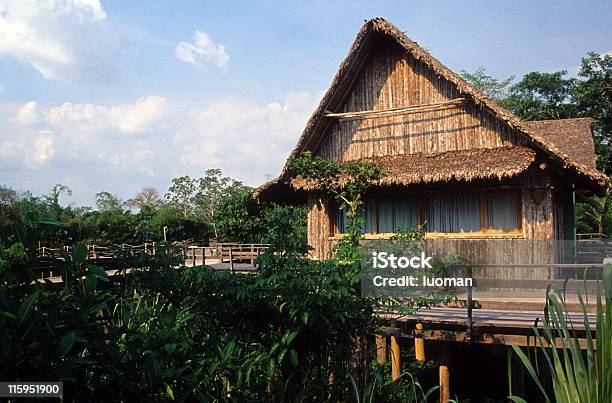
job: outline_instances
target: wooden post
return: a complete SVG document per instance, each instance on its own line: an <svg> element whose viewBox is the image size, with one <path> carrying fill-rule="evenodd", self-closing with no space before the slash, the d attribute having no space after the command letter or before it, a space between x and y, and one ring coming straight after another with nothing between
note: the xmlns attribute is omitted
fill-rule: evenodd
<svg viewBox="0 0 612 403"><path fill-rule="evenodd" d="M450 400L450 371L449 367L450 361L450 347L448 342L444 342L441 349L439 372L440 401L442 403L448 403Z"/></svg>
<svg viewBox="0 0 612 403"><path fill-rule="evenodd" d="M425 353L424 340L421 335L417 335L414 340L415 340L415 356L416 360L420 362L424 362L425 360ZM422 331L423 327L422 323L417 323L416 326L416 330L418 331Z"/></svg>
<svg viewBox="0 0 612 403"><path fill-rule="evenodd" d="M400 377L401 373L401 356L400 347L396 336L391 336L391 356L392 376L392 380L396 380Z"/></svg>
<svg viewBox="0 0 612 403"><path fill-rule="evenodd" d="M386 362L387 350L387 345L386 336L380 335L376 335L375 338L376 343L377 361L378 364L383 364Z"/></svg>
<svg viewBox="0 0 612 403"><path fill-rule="evenodd" d="M232 248L230 245L229 250L229 266L232 273L234 273L234 268L233 259Z"/></svg>
<svg viewBox="0 0 612 403"><path fill-rule="evenodd" d="M205 257L206 249L205 247L202 247L202 266L205 266L205 262L206 256ZM195 253L194 255L194 263L195 261Z"/></svg>

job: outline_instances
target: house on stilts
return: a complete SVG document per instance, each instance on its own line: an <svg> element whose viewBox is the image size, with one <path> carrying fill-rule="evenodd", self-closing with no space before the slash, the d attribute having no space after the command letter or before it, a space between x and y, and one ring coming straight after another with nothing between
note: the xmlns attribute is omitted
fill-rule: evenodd
<svg viewBox="0 0 612 403"><path fill-rule="evenodd" d="M545 289L550 282L563 283L569 264L558 264L576 252L563 246L576 241L575 204L577 197L606 194L610 180L597 169L590 119L569 119L525 122L495 103L441 63L389 22L378 18L365 22L325 95L311 117L289 158L308 152L333 161L367 160L381 163L386 175L365 195L365 239L387 237L398 228L426 227L425 241L437 251L453 254L473 264L470 274L477 280L477 287L495 290L473 299L471 287L464 305L419 310L414 316L387 316L387 337L376 335L379 354L385 360L387 340L391 340L393 374L400 374L400 345L414 337L418 360L425 357L423 340L427 340L427 358L437 358L440 366L440 402L449 400L451 380L458 395L464 390L492 393L502 392L499 379L507 379L506 353L509 344L533 345L532 329L544 306ZM308 204L308 243L313 247L312 258L325 259L333 253L333 246L346 228L346 214L309 181L291 177L287 162L279 176L258 189L255 196L263 200ZM512 369L516 392L527 392L520 362ZM524 287L538 293L538 300L518 296ZM488 371L469 371L485 364ZM511 290L502 298L499 289Z"/></svg>

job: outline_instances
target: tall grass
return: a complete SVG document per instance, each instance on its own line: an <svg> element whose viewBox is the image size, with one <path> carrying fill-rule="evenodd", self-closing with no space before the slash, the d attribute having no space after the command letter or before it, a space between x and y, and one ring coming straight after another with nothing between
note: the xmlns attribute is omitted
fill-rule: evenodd
<svg viewBox="0 0 612 403"><path fill-rule="evenodd" d="M597 284L595 338L593 338L591 325L587 313L588 301L585 301L576 283L576 289L582 314L582 325L585 335L586 349L581 349L577 332L567 312L564 294L558 291L547 291L548 302L543 321L543 332L534 329L538 350L544 358L543 368L548 370L544 373L536 361L535 365L517 345L512 347L547 402L554 401L562 403L612 402L612 265L605 265L603 271L603 280ZM542 384L543 377L550 377L553 389L553 400ZM525 400L517 396L509 396L514 402L524 402ZM555 345L559 348L550 348Z"/></svg>

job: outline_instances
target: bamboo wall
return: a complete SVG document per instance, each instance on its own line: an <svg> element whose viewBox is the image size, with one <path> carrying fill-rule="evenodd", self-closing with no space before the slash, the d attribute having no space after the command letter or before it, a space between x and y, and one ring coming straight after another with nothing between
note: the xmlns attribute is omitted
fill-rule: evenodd
<svg viewBox="0 0 612 403"><path fill-rule="evenodd" d="M467 103L444 110L414 113L387 117L334 122L323 136L317 152L321 157L338 161L377 156L418 153L430 153L479 148L490 148L522 143L522 137L483 109ZM397 47L380 48L370 55L360 75L356 77L352 90L346 95L342 108L334 112L374 110L437 103L461 97L454 85L443 78L437 76L424 65Z"/></svg>

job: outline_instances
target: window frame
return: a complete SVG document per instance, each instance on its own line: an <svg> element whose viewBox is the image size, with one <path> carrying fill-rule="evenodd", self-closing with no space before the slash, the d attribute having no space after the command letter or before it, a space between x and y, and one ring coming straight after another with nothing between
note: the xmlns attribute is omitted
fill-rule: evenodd
<svg viewBox="0 0 612 403"><path fill-rule="evenodd" d="M426 221L427 202L430 197L435 196L445 196L461 194L478 193L480 197L480 230L467 232L432 232L426 231L426 236L431 237L460 237L483 236L519 236L523 235L523 211L522 192L520 188L509 188L505 189L464 189L439 191L413 192L408 192L404 191L398 192L381 192L371 195L365 197L366 205L370 210L371 220L371 225L370 232L364 233L365 235L388 236L395 234L387 232L383 233L378 232L378 202L382 199L392 199L400 197L411 197L416 198L418 209L418 225L423 225ZM500 195L506 195L508 194L514 195L516 199L517 228L510 230L496 229L488 228L488 205L487 201L489 196ZM337 226L337 215L339 212L339 207L337 203L333 202L330 218L332 222L333 232L334 237L342 237L346 233L339 233Z"/></svg>

